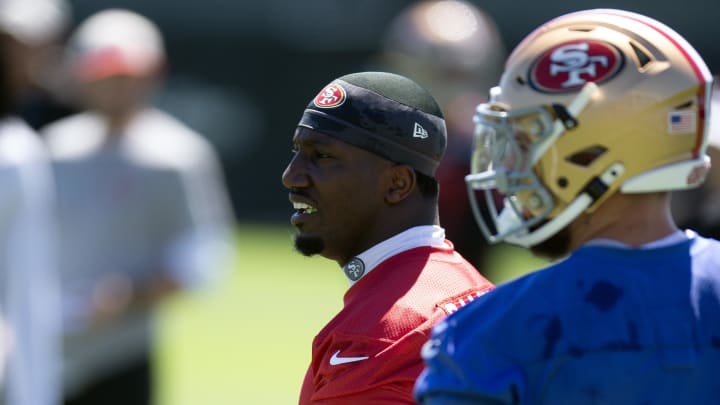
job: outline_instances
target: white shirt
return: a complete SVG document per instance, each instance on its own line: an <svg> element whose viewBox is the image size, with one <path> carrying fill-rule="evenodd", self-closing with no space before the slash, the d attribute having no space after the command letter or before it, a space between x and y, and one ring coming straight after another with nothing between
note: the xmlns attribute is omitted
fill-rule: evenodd
<svg viewBox="0 0 720 405"><path fill-rule="evenodd" d="M95 378L123 367L149 351L152 312L135 311L102 328L90 327L93 291L109 278L140 285L152 275L169 276L188 288L200 285L219 275L225 254L231 250L231 217L229 200L215 152L204 138L165 113L154 109L147 109L138 114L122 133L110 135L104 118L94 113L86 112L60 120L42 129L53 159L57 183L61 240L61 271L64 287L63 302L66 326L66 391L71 392Z"/></svg>
<svg viewBox="0 0 720 405"><path fill-rule="evenodd" d="M6 403L10 405L54 405L60 403L60 387L59 380L60 362L61 320L59 308L59 283L55 257L55 233L53 210L52 176L48 159L38 135L23 122L15 118L0 119L0 322L2 329L0 348L0 362L3 372L0 382Z"/></svg>

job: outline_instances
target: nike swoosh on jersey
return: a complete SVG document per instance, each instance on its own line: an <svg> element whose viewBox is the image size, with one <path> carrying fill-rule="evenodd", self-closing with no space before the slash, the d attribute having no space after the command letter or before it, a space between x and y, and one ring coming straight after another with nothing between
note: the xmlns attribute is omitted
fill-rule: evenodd
<svg viewBox="0 0 720 405"><path fill-rule="evenodd" d="M369 358L369 356L347 357L339 357L340 350L337 350L331 357L329 361L330 365L334 366L337 365L355 362L361 361L365 360Z"/></svg>

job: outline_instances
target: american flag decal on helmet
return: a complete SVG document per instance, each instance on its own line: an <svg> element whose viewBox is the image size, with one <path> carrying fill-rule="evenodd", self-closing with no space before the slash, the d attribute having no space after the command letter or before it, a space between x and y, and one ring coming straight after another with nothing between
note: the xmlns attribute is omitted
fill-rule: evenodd
<svg viewBox="0 0 720 405"><path fill-rule="evenodd" d="M475 299L479 297L492 290L494 287L483 287L485 288L470 290L445 300L439 303L438 306L443 309L446 314L450 314L455 312Z"/></svg>
<svg viewBox="0 0 720 405"><path fill-rule="evenodd" d="M669 134L688 133L692 133L696 131L697 126L696 117L698 112L691 110L689 111L671 111L668 115L668 127L667 131Z"/></svg>

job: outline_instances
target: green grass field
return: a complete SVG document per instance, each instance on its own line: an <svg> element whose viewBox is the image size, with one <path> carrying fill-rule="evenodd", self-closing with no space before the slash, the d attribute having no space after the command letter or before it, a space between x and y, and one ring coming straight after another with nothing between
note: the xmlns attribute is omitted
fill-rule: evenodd
<svg viewBox="0 0 720 405"><path fill-rule="evenodd" d="M282 405L295 403L305 370L310 359L310 343L316 332L340 309L347 282L335 263L320 257L306 258L293 251L290 227L242 224L238 227L237 254L229 265L229 272L222 281L211 289L172 300L159 313L158 354L159 374L158 405L193 405L202 404L225 405L250 404ZM522 249L500 246L489 258L493 272L487 276L496 283L518 276L542 264Z"/></svg>

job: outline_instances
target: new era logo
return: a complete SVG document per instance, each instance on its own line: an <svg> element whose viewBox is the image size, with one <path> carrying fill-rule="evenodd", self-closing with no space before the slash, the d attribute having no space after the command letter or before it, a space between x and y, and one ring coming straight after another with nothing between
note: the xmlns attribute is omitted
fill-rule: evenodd
<svg viewBox="0 0 720 405"><path fill-rule="evenodd" d="M428 133L421 125L416 122L414 125L413 136L414 138L418 138L425 139L429 137Z"/></svg>

